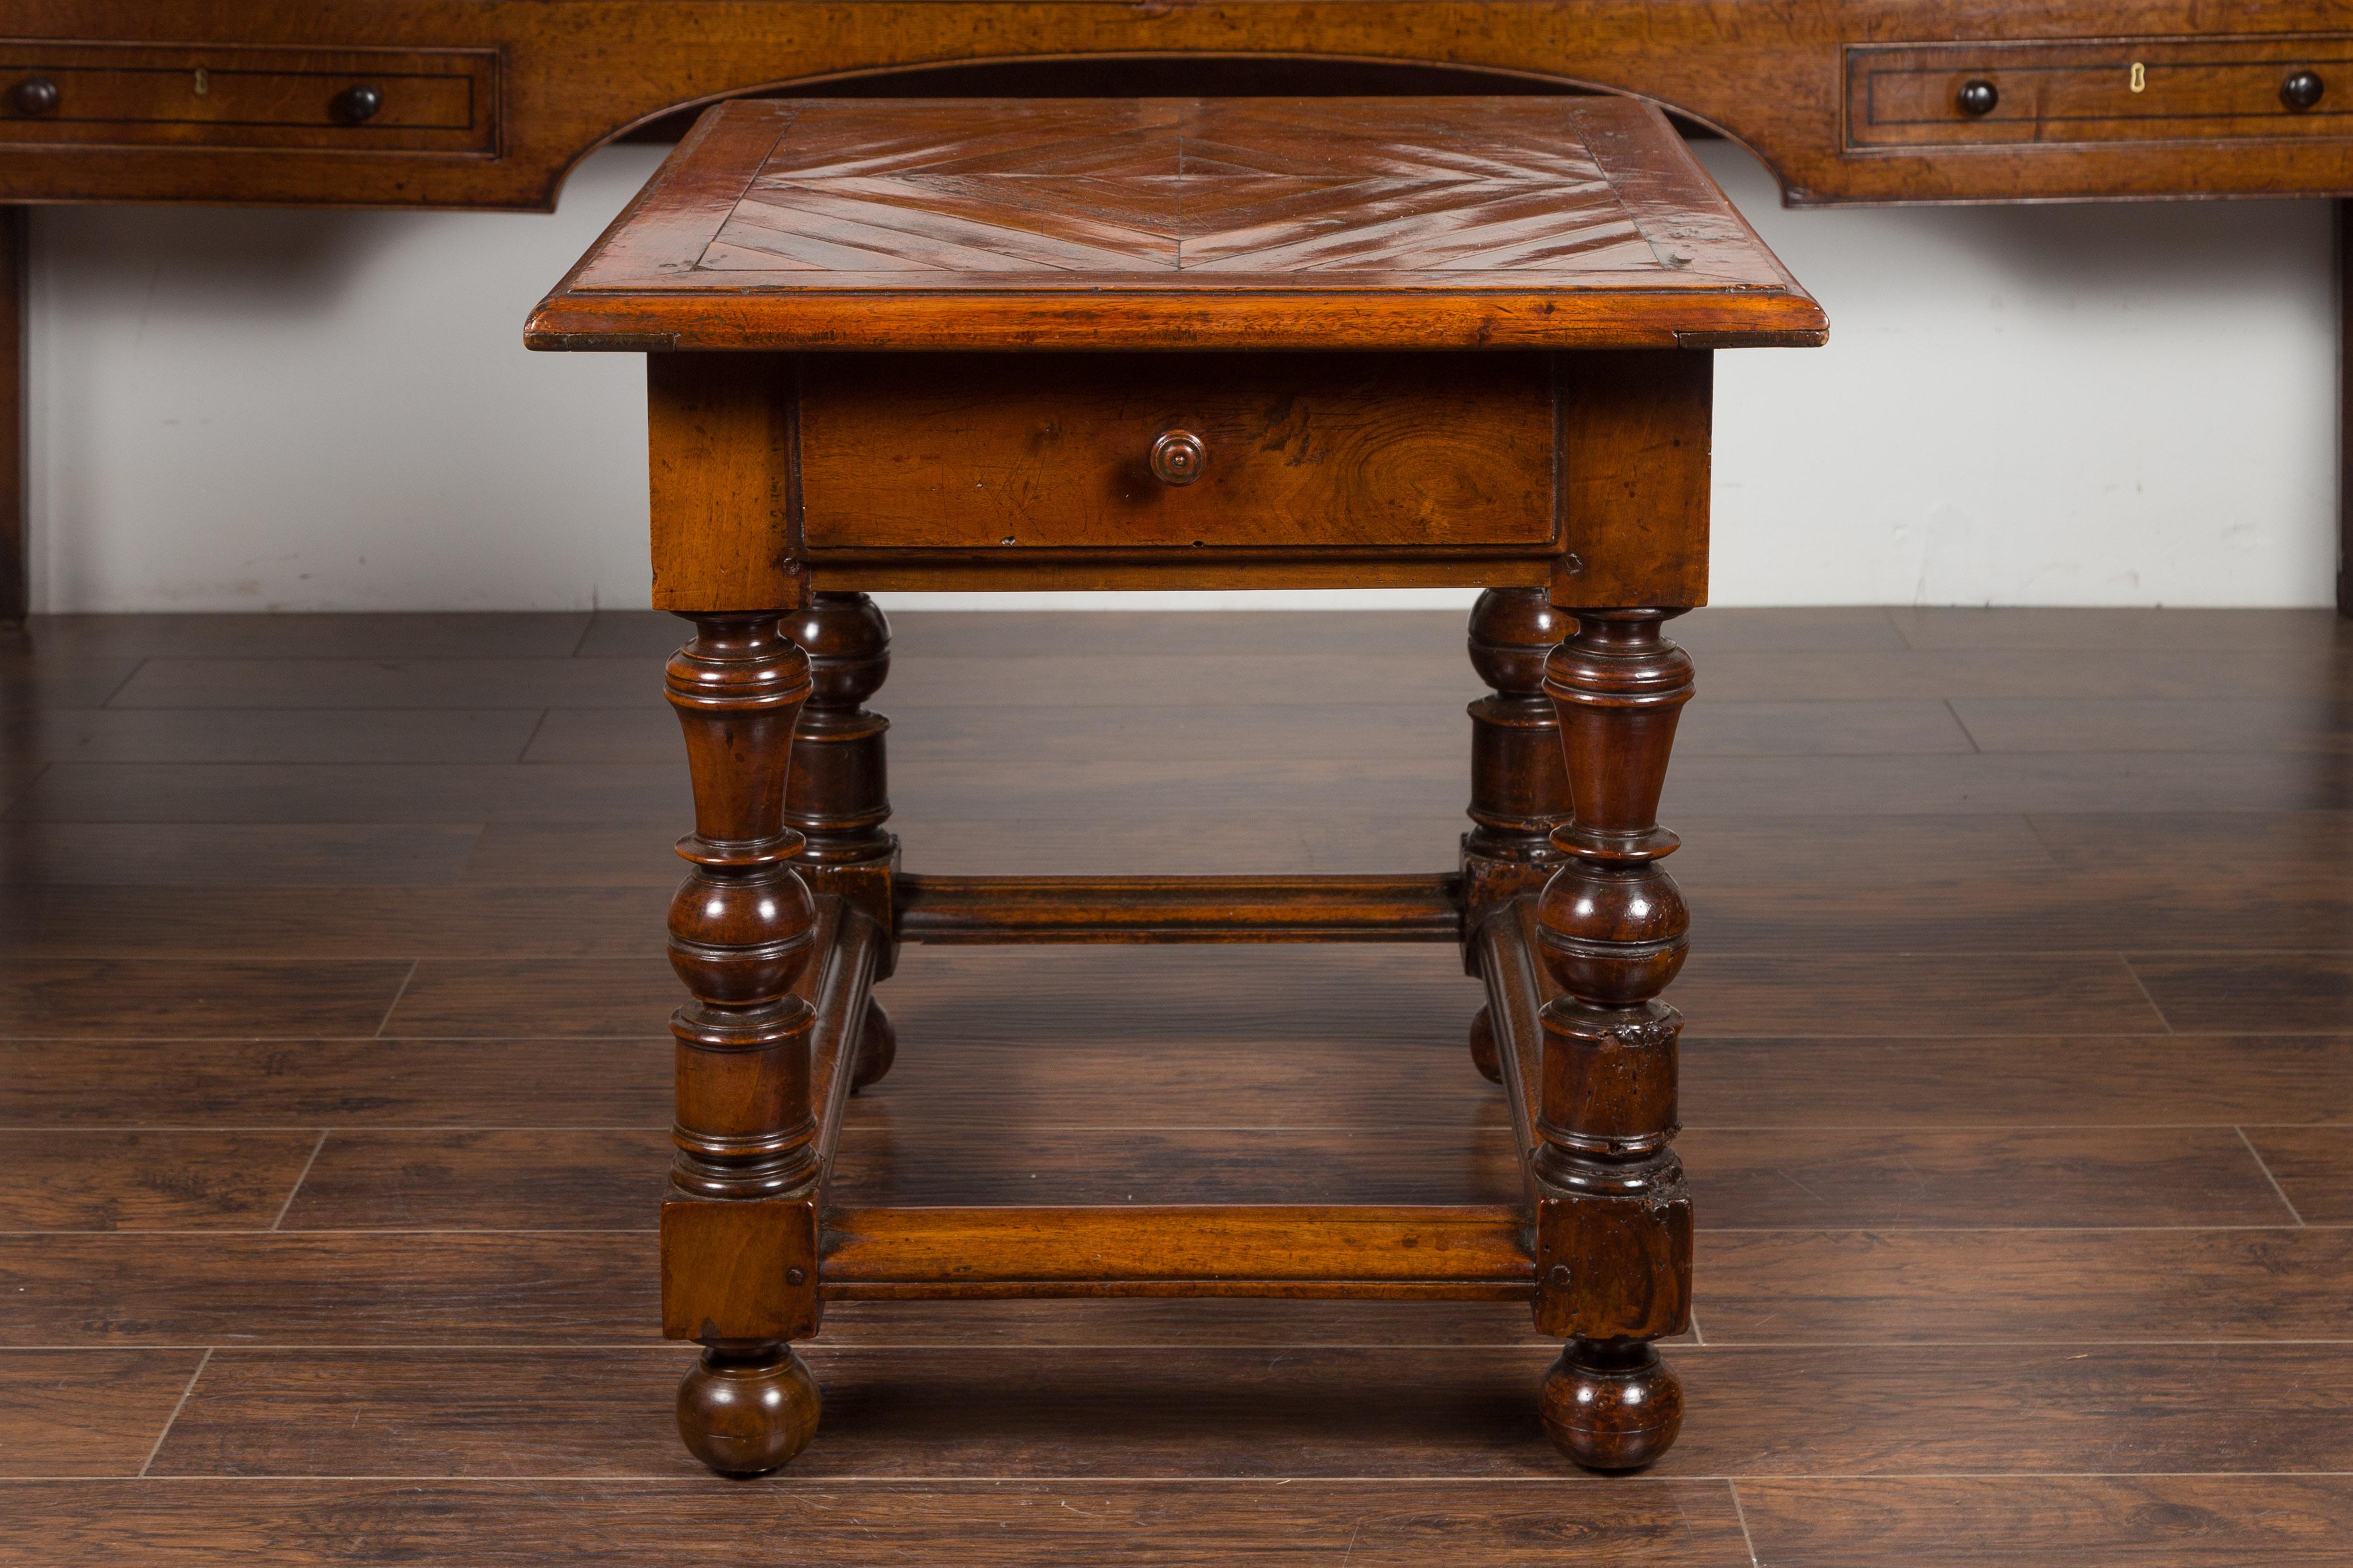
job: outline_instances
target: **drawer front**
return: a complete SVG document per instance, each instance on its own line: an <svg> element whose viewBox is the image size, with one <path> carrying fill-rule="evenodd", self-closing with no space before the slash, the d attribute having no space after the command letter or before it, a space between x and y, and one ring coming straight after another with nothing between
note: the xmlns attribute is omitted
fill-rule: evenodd
<svg viewBox="0 0 2353 1568"><path fill-rule="evenodd" d="M1555 490L1556 405L1551 363L1542 356L881 355L801 360L798 425L800 511L805 546L811 555L927 549L1007 557L1021 552L1417 552L1527 555L1556 551L1560 533ZM1155 444L1179 450L1183 434L1198 440L1198 477L1181 483L1155 472Z"/></svg>
<svg viewBox="0 0 2353 1568"><path fill-rule="evenodd" d="M299 148L495 153L498 55L491 50L290 49L227 46L60 44L0 39L0 144Z"/></svg>
<svg viewBox="0 0 2353 1568"><path fill-rule="evenodd" d="M1847 146L1852 149L2162 140L2253 140L2353 135L2353 35L2306 36L2288 38L2142 39L2074 42L1855 47L1847 51Z"/></svg>

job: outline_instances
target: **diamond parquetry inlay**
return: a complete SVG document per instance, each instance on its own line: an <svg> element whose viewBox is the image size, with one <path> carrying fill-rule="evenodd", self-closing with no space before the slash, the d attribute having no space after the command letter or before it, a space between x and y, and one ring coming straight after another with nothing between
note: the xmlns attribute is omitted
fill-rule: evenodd
<svg viewBox="0 0 2353 1568"><path fill-rule="evenodd" d="M901 103L892 141L849 135L814 117L789 126L701 258L700 268L847 273L1029 272L1284 274L1315 270L1474 273L1641 271L1658 268L1655 255L1564 115L1558 145L1534 152L1482 131L1480 101L1415 100L1378 118L1379 140L1347 134L1363 111L1345 100L1134 100L1131 121L1106 129L1101 110L1048 100Z"/></svg>

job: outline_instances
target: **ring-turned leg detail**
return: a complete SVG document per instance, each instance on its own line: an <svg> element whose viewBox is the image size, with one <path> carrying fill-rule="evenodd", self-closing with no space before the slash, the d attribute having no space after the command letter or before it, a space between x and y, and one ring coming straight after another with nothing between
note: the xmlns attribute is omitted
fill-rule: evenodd
<svg viewBox="0 0 2353 1568"><path fill-rule="evenodd" d="M1544 690L1545 660L1574 625L1567 613L1553 606L1541 588L1486 588L1474 605L1468 626L1469 654L1475 671L1493 689L1468 706L1472 725L1471 829L1461 841L1465 967L1472 972L1477 931L1487 917L1522 897L1536 894L1563 858L1549 837L1569 816L1569 798L1555 708ZM1469 1041L1475 1067L1491 1082L1502 1082L1490 1020L1483 1009L1472 1024Z"/></svg>
<svg viewBox="0 0 2353 1568"><path fill-rule="evenodd" d="M807 1373L783 1342L815 1332L818 1306L813 1273L818 1162L810 1082L814 1010L794 989L814 955L816 905L793 862L802 837L785 825L785 792L795 722L811 689L807 658L782 632L776 614L692 615L697 635L668 662L665 685L686 741L695 802L695 829L677 846L692 868L670 906L670 958L691 996L676 1013L676 1156L662 1219L665 1331L701 1342L708 1352L680 1391L681 1431L695 1455L727 1473L752 1473L779 1466L808 1440L818 1400Z"/></svg>
<svg viewBox="0 0 2353 1568"><path fill-rule="evenodd" d="M810 605L785 618L784 629L808 655L813 689L796 725L784 820L803 837L795 858L805 878L820 892L833 893L867 914L889 939L893 930L892 881L895 872L899 841L885 826L892 814L887 779L887 719L864 706L883 686L890 669L890 626L879 606L864 593L817 593ZM885 940L876 979L887 978L894 966L894 942Z"/></svg>
<svg viewBox="0 0 2353 1568"><path fill-rule="evenodd" d="M1577 630L1548 659L1545 687L1558 713L1573 811L1552 838L1565 858L1538 901L1536 940L1558 993L1544 1005L1541 1088L1531 1169L1538 1188L1536 1326L1572 1342L1544 1386L1546 1427L1573 1460L1599 1469L1641 1466L1665 1451L1680 1426L1681 1391L1648 1342L1689 1326L1693 1214L1675 1152L1679 1013L1656 998L1683 965L1689 916L1681 890L1659 863L1680 841L1655 820L1680 710L1694 693L1692 660L1661 633L1673 609L1579 610Z"/></svg>
<svg viewBox="0 0 2353 1568"><path fill-rule="evenodd" d="M864 912L883 931L875 980L886 979L895 967L893 888L899 841L884 826L892 813L888 796L886 740L890 721L863 705L881 689L890 669L890 626L880 607L863 593L819 593L809 605L786 619L786 628L810 657L813 691L797 723L786 802L786 821L804 837L796 858L806 879ZM881 1079L895 1058L895 1035L879 1006L870 1006L850 1086L853 1093Z"/></svg>
<svg viewBox="0 0 2353 1568"><path fill-rule="evenodd" d="M681 1193L709 1199L759 1199L786 1194L811 1182L817 1173L808 1058L814 1012L792 989L812 958L816 920L813 898L792 863L802 840L783 823L785 784L795 722L810 689L807 659L780 634L776 616L696 616L697 636L669 661L666 688L686 741L695 800L696 831L679 841L678 852L692 865L670 910L670 962L692 996L671 1021L680 1046L674 1185Z"/></svg>
<svg viewBox="0 0 2353 1568"><path fill-rule="evenodd" d="M750 1477L771 1471L786 1464L806 1447L818 1426L821 1402L818 1387L806 1364L787 1344L709 1347L678 1390L677 1413L681 1438L693 1456L720 1474Z"/></svg>

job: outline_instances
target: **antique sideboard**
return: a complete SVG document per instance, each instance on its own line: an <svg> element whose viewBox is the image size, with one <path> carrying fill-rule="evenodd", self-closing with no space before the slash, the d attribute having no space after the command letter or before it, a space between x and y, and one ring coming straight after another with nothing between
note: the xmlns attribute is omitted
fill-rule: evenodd
<svg viewBox="0 0 2353 1568"><path fill-rule="evenodd" d="M1796 205L2353 195L2353 5L2312 0L0 0L0 620L21 619L26 604L23 327L26 204L165 202L547 210L577 161L617 136L657 134L691 107L749 93L1023 93L1609 90L1652 99L1685 122L1751 148ZM2353 611L2341 564L2337 603Z"/></svg>

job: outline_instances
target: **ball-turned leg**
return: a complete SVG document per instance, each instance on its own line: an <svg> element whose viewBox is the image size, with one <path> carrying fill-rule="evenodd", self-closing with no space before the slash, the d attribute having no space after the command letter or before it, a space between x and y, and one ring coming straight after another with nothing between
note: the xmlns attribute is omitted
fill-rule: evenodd
<svg viewBox="0 0 2353 1568"><path fill-rule="evenodd" d="M894 1061L897 1048L895 1027L879 1004L870 999L861 1026L857 1058L850 1086L853 1094L885 1077Z"/></svg>
<svg viewBox="0 0 2353 1568"><path fill-rule="evenodd" d="M1480 1074L1491 1082L1500 1084L1502 1080L1500 1054L1493 1037L1492 1017L1489 1008L1482 1005L1472 1018L1469 1044L1473 1065Z"/></svg>
<svg viewBox="0 0 2353 1568"><path fill-rule="evenodd" d="M1567 1343L1544 1380L1540 1393L1540 1415L1548 1436L1562 1452L1585 1468L1599 1470L1634 1469L1647 1466L1666 1451L1680 1432L1683 1411L1683 1386L1647 1341L1595 1342L1577 1340Z"/></svg>
<svg viewBox="0 0 2353 1568"><path fill-rule="evenodd" d="M1469 705L1472 731L1471 829L1461 840L1466 968L1479 928L1488 917L1521 897L1535 894L1565 857L1550 842L1553 830L1569 818L1568 789L1555 706L1544 692L1545 661L1575 625L1567 613L1551 605L1543 588L1485 589L1474 605L1467 629L1471 662L1492 691ZM1489 1081L1502 1081L1489 1016L1483 1007L1473 1021L1469 1044L1475 1067Z"/></svg>
<svg viewBox="0 0 2353 1568"><path fill-rule="evenodd" d="M786 1344L756 1344L745 1347L710 1346L678 1390L677 1413L681 1434L689 1450L708 1468L725 1476L752 1477L776 1469L792 1459L810 1441L819 1419L821 1396L805 1362Z"/></svg>
<svg viewBox="0 0 2353 1568"><path fill-rule="evenodd" d="M1546 884L1536 911L1541 956L1559 992L1544 1005L1541 1092L1532 1172L1539 1191L1537 1327L1570 1341L1542 1388L1546 1429L1567 1456L1591 1469L1631 1469L1652 1462L1673 1442L1682 1420L1682 1391L1650 1343L1689 1326L1693 1219L1683 1172L1675 1153L1678 1013L1657 998L1683 964L1689 916L1680 889L1659 863L1680 841L1655 820L1679 712L1694 692L1690 658L1661 634L1672 609L1580 609L1576 632L1549 657L1544 686L1558 714L1573 814L1552 836L1564 858Z"/></svg>
<svg viewBox="0 0 2353 1568"><path fill-rule="evenodd" d="M665 690L681 721L694 789L695 828L677 847L692 867L670 909L670 959L691 996L676 1013L676 1150L661 1233L664 1331L703 1343L705 1354L679 1393L680 1430L690 1450L716 1470L744 1475L782 1466L809 1440L818 1407L814 1384L785 1341L816 1331L815 1199L819 1172L811 1091L812 1009L795 989L813 956L816 906L793 861L802 839L785 824L784 801L794 726L810 688L808 661L769 612L691 615L697 633L668 663Z"/></svg>

